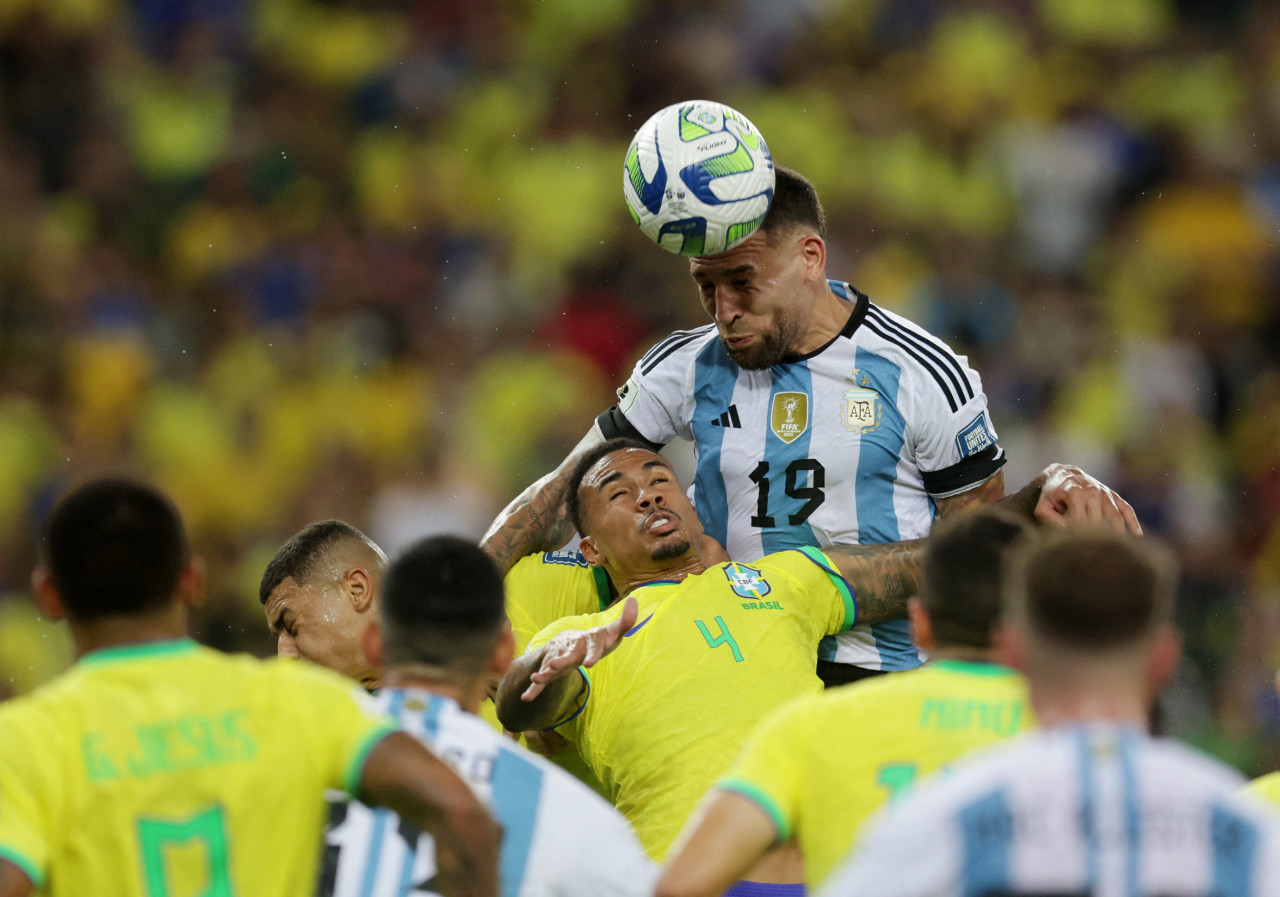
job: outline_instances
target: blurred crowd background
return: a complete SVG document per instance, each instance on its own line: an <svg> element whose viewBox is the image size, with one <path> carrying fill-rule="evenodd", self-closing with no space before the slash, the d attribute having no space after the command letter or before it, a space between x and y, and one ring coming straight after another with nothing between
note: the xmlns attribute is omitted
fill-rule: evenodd
<svg viewBox="0 0 1280 897"><path fill-rule="evenodd" d="M779 161L809 175L831 214L830 271L950 341L982 374L1014 488L1051 460L1074 461L1131 500L1148 532L1172 540L1183 560L1187 659L1164 708L1165 726L1255 773L1280 766L1280 700L1276 700L1280 588L1280 6L1246 0L701 0L0 0L0 697L29 690L70 661L61 630L40 621L27 595L38 527L53 498L71 483L106 472L145 476L175 496L209 569L207 604L197 616L197 636L220 647L272 653L256 594L262 568L283 539L314 518L343 517L392 550L429 531L478 535L509 498L564 457L652 341L704 320L683 261L649 244L630 221L621 196L621 159L634 130L662 105L697 97L723 100L751 117Z"/></svg>

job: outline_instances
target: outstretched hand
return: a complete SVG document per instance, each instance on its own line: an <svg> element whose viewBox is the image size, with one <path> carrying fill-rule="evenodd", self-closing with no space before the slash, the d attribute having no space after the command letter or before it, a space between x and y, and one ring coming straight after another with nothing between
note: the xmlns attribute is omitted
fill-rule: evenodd
<svg viewBox="0 0 1280 897"><path fill-rule="evenodd" d="M522 701L533 701L549 683L557 679L579 666L590 667L617 647L624 635L635 623L638 616L638 604L634 597L628 597L625 601L620 616L611 623L586 630L570 630L556 636L547 643L540 666L530 677L531 683L521 696Z"/></svg>
<svg viewBox="0 0 1280 897"><path fill-rule="evenodd" d="M1131 506L1113 490L1079 468L1072 465L1054 463L1045 470L1046 475L1034 513L1036 519L1043 523L1060 527L1079 526L1106 529L1119 533L1142 534L1142 528Z"/></svg>

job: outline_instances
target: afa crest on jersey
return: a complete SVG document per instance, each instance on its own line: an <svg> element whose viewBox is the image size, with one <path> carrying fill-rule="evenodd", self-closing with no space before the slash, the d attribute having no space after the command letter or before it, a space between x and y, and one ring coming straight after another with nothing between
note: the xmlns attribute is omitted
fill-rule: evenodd
<svg viewBox="0 0 1280 897"><path fill-rule="evenodd" d="M807 393L795 391L782 391L773 396L770 420L772 432L785 443L790 443L801 436L807 430L809 422L809 397Z"/></svg>
<svg viewBox="0 0 1280 897"><path fill-rule="evenodd" d="M875 431L880 425L883 414L883 404L880 394L874 389L859 387L844 390L844 400L841 405L841 423L846 430L865 434Z"/></svg>
<svg viewBox="0 0 1280 897"><path fill-rule="evenodd" d="M763 577L760 571L754 568L731 561L722 568L735 594L743 598L758 599L768 594L771 590L771 586Z"/></svg>

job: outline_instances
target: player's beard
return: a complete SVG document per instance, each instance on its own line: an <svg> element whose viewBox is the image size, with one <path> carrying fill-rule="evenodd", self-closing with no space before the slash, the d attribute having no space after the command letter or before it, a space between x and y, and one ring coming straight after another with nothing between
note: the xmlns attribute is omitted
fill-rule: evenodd
<svg viewBox="0 0 1280 897"><path fill-rule="evenodd" d="M803 324L793 310L787 307L779 307L774 315L772 328L768 331L760 333L758 342L746 348L736 349L725 343L725 348L731 359L741 368L748 370L763 370L778 364L789 355L793 354L793 348L802 336Z"/></svg>
<svg viewBox="0 0 1280 897"><path fill-rule="evenodd" d="M651 559L655 561L662 561L680 557L687 553L692 547L692 542L683 535L679 538L670 540L656 546L652 551Z"/></svg>

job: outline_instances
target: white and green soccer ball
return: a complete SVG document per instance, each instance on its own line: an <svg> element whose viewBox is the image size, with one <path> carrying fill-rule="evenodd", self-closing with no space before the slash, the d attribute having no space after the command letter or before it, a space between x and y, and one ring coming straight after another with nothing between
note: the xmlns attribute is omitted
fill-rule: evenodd
<svg viewBox="0 0 1280 897"><path fill-rule="evenodd" d="M671 105L654 114L637 132L624 159L623 193L632 216L645 235L668 251L689 256L715 255L742 243L763 223L774 196L775 172L771 156L761 133L743 114L724 104L701 99Z"/></svg>

